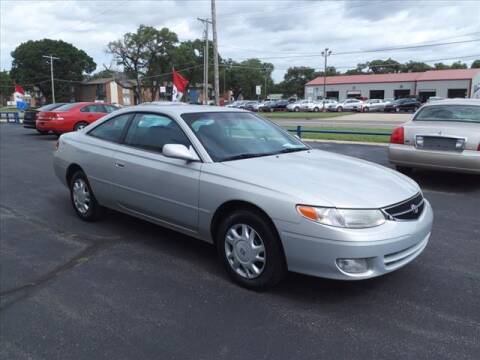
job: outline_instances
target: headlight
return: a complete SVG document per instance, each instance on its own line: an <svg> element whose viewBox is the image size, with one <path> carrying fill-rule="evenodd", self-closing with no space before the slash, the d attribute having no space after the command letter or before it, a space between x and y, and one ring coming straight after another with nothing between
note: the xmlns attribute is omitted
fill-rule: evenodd
<svg viewBox="0 0 480 360"><path fill-rule="evenodd" d="M387 220L380 210L372 209L346 209L328 208L304 206L300 205L297 207L297 211L304 217L322 224L332 226L346 228L366 228L378 226L384 223Z"/></svg>

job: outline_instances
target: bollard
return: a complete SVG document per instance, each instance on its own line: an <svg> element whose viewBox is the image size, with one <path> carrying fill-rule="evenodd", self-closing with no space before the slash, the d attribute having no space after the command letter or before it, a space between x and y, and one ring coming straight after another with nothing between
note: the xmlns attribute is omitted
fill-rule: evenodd
<svg viewBox="0 0 480 360"><path fill-rule="evenodd" d="M296 128L296 135L300 138L301 138L302 128L301 124L300 126L299 124Z"/></svg>

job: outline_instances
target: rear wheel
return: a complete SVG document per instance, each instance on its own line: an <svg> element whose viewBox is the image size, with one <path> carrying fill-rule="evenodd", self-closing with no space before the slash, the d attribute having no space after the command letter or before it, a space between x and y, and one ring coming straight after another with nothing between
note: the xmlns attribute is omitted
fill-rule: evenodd
<svg viewBox="0 0 480 360"><path fill-rule="evenodd" d="M39 134L44 135L48 134L50 132L47 130L42 130L36 129Z"/></svg>
<svg viewBox="0 0 480 360"><path fill-rule="evenodd" d="M369 108L368 107L364 107L363 110L365 112L369 112Z"/></svg>
<svg viewBox="0 0 480 360"><path fill-rule="evenodd" d="M85 221L95 221L99 219L103 212L103 208L97 201L93 193L86 176L82 171L77 171L72 177L70 183L71 202L75 211L80 218Z"/></svg>
<svg viewBox="0 0 480 360"><path fill-rule="evenodd" d="M295 107L294 110L294 112L299 112L300 108L299 110L299 107Z"/></svg>
<svg viewBox="0 0 480 360"><path fill-rule="evenodd" d="M400 166L396 166L396 170L401 173L407 175L411 175L413 172L413 168L409 167Z"/></svg>
<svg viewBox="0 0 480 360"><path fill-rule="evenodd" d="M81 122L76 123L74 127L74 131L78 131L83 129L84 128L89 125L87 122L85 122L81 121Z"/></svg>
<svg viewBox="0 0 480 360"><path fill-rule="evenodd" d="M315 107L314 110L314 112L318 112L321 110L317 107Z"/></svg>
<svg viewBox="0 0 480 360"><path fill-rule="evenodd" d="M339 106L337 109L338 112L342 112L343 111L343 107Z"/></svg>
<svg viewBox="0 0 480 360"><path fill-rule="evenodd" d="M246 210L238 210L227 216L220 225L216 234L217 252L230 277L237 283L247 288L255 290L263 290L272 287L282 279L286 273L286 264L278 236L272 225L259 212Z"/></svg>

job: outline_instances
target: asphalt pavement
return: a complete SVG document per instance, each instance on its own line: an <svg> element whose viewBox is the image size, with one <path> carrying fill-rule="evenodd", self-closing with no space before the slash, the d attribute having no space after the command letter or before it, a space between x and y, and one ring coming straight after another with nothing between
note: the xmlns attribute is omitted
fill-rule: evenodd
<svg viewBox="0 0 480 360"><path fill-rule="evenodd" d="M0 336L0 358L5 359L344 359L477 359L480 352L480 178L473 176L417 171L412 177L419 183L434 209L435 219L431 241L422 255L409 265L386 276L361 282L343 282L315 278L292 273L279 286L268 292L258 293L246 290L231 283L217 261L214 248L210 245L128 216L111 212L103 221L91 224L80 221L70 206L68 192L54 175L52 168L53 136L42 136L16 125L0 124L0 209L1 213ZM385 147L323 143L315 142L312 146L365 159L388 166Z"/></svg>

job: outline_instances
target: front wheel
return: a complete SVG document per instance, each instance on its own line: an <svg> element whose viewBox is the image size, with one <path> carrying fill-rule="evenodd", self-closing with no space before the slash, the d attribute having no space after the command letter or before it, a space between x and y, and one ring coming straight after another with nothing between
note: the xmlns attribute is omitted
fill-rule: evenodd
<svg viewBox="0 0 480 360"><path fill-rule="evenodd" d="M314 110L314 112L318 112L321 110L317 107L315 107Z"/></svg>
<svg viewBox="0 0 480 360"><path fill-rule="evenodd" d="M369 108L368 107L364 107L363 110L365 112L369 112Z"/></svg>
<svg viewBox="0 0 480 360"><path fill-rule="evenodd" d="M217 252L230 277L237 283L247 288L255 290L263 290L271 287L278 283L286 274L286 263L277 233L271 224L261 214L254 211L238 210L225 218L217 231L216 238Z"/></svg>
<svg viewBox="0 0 480 360"><path fill-rule="evenodd" d="M86 176L82 171L77 171L72 177L70 183L70 190L72 206L79 217L85 221L95 221L99 219L103 213L103 208L97 201L93 193Z"/></svg>
<svg viewBox="0 0 480 360"><path fill-rule="evenodd" d="M339 112L342 112L343 110L343 109L341 106L337 108L338 113Z"/></svg>
<svg viewBox="0 0 480 360"><path fill-rule="evenodd" d="M298 112L301 110L297 107L295 107L294 110L294 112Z"/></svg>

